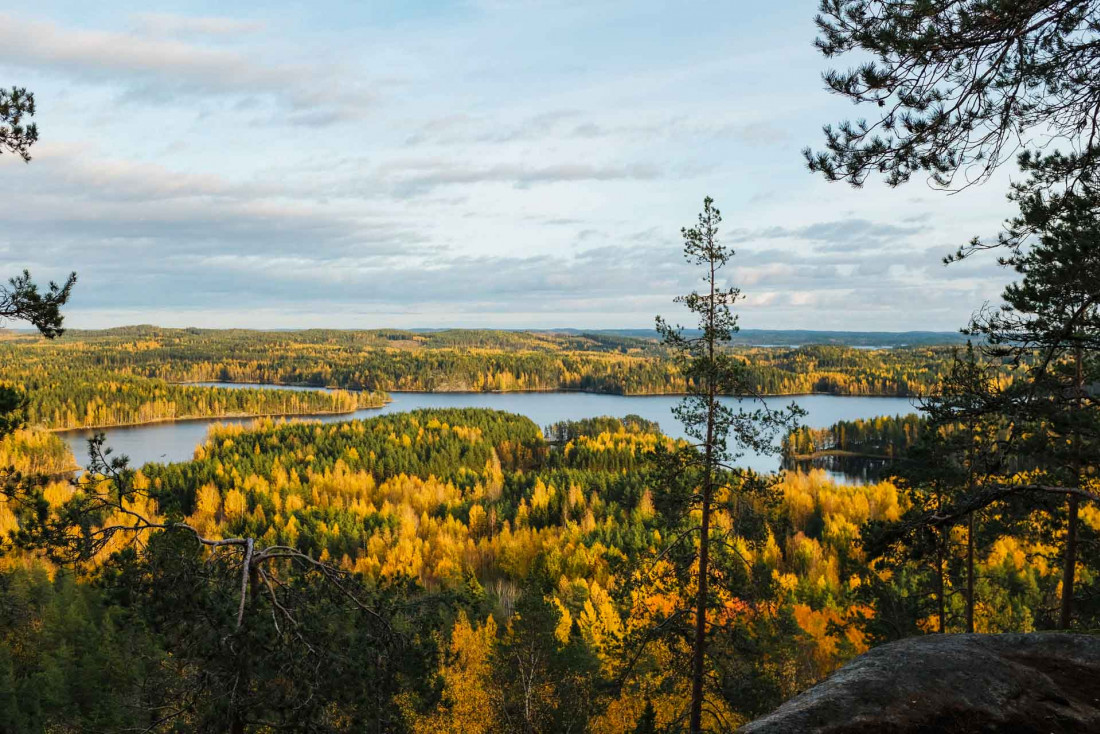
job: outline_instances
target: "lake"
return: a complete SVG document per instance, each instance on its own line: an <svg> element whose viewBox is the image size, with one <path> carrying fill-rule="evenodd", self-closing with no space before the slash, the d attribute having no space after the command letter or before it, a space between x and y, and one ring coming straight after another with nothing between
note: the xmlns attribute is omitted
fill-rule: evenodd
<svg viewBox="0 0 1100 734"><path fill-rule="evenodd" d="M571 392L499 393L421 393L391 392L392 402L381 408L363 409L349 414L301 417L294 420L314 420L326 423L369 418L385 414L422 408L452 408L473 407L497 409L526 416L541 427L560 421L607 415L619 417L632 413L657 422L666 434L679 438L684 437L682 426L673 418L672 409L681 399L675 396L626 396ZM148 462L175 462L191 460L195 447L204 441L209 426L214 423L249 423L254 418L236 419L204 419L102 429L115 453L127 455L135 467ZM909 398L806 395L769 398L769 404L777 407L796 402L808 413L802 424L822 429L838 421L915 412L915 406ZM96 431L83 429L58 433L70 444L79 463L86 461L88 440ZM738 463L762 472L778 470L780 462L779 457L747 453ZM256 388L306 390L314 388L245 384L199 383L231 388ZM835 478L862 482L862 475L832 471Z"/></svg>

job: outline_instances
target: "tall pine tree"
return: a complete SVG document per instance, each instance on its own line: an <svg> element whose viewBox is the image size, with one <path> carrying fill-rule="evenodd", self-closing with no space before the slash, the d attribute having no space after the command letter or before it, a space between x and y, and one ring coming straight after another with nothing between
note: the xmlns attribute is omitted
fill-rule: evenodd
<svg viewBox="0 0 1100 734"><path fill-rule="evenodd" d="M1010 252L1000 262L1012 268L1022 277L1003 291L1003 307L983 310L973 320L968 331L986 338L990 355L1014 362L1020 377L1004 392L998 410L1016 427L1013 448L1032 472L1024 482L1006 482L997 488L1000 493L1029 493L1064 496L1063 571L1059 627L1071 627L1077 562L1080 502L1099 498L1094 478L1100 447L1100 396L1096 389L1100 334L1100 195L1069 190L1051 193L1035 175L1028 183L1016 186L1011 196L1020 205L1020 215L1011 221L997 244ZM977 240L962 255L983 246Z"/></svg>
<svg viewBox="0 0 1100 734"><path fill-rule="evenodd" d="M719 241L720 212L707 196L695 227L682 229L686 261L702 270L703 288L675 299L698 317L698 330L690 333L657 317L657 328L665 345L677 356L690 392L674 410L692 444L658 452L655 504L673 538L663 555L674 561L684 587L693 591L690 607L691 630L689 730L702 732L708 670L708 643L716 622L707 617L733 585L749 596L750 572L738 555L736 542L760 537L764 521L753 505L753 497L768 493L774 481L733 466L744 450L775 451L776 437L790 429L799 411L795 406L777 412L760 403L750 410L736 405L735 399L757 399L745 364L728 351L728 344L739 326L731 307L741 298L739 289L722 285L720 272L735 253ZM720 530L715 528L715 511L724 515Z"/></svg>

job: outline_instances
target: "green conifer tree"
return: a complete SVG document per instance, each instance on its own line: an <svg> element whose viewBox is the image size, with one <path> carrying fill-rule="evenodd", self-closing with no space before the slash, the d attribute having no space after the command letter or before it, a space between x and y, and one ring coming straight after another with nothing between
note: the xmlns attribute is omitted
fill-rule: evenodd
<svg viewBox="0 0 1100 734"><path fill-rule="evenodd" d="M1013 451L1022 461L1018 468L1031 470L1036 476L1023 483L1005 482L983 496L991 501L999 496L1027 492L1037 497L1061 494L1066 504L1063 527L1063 572L1059 627L1068 628L1072 622L1078 546L1080 502L1100 499L1091 477L1100 460L1100 395L1096 389L1100 349L1100 195L1094 189L1050 191L1040 172L1015 187L1010 197L1020 205L1020 215L1011 220L996 244L1010 252L1000 262L1016 271L1021 278L1004 289L1002 308L981 310L972 321L968 331L987 340L987 352L994 358L1009 360L1017 369L1016 379L993 408L1014 425ZM977 240L958 254L963 257L985 245Z"/></svg>
<svg viewBox="0 0 1100 734"><path fill-rule="evenodd" d="M698 317L698 330L689 333L658 316L656 325L664 344L675 354L688 385L688 394L674 410L692 443L686 448L657 452L655 504L673 538L666 555L675 562L686 588L693 588L690 668L691 690L689 729L694 733L702 731L710 628L707 614L719 598L711 584L740 585L743 593L752 573L736 557L731 534L715 532L712 523L717 498L723 503L720 509L730 515L735 535L751 537L759 534L764 522L752 505L750 497L769 493L773 480L733 466L745 450L776 452L776 437L791 430L800 411L793 405L777 412L761 402L746 410L734 400L758 400L747 366L726 348L739 325L731 307L741 298L739 289L722 285L719 273L735 253L719 240L720 213L707 196L695 227L683 229L684 255L688 263L701 268L704 288L675 299Z"/></svg>

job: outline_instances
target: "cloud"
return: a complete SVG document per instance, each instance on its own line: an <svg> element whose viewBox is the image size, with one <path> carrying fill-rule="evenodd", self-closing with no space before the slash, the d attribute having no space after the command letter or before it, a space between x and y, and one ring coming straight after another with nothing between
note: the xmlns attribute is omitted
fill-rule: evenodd
<svg viewBox="0 0 1100 734"><path fill-rule="evenodd" d="M0 212L0 273L27 266L47 277L72 267L81 274L81 289L72 306L76 324L82 313L149 312L139 320L179 323L173 313L222 307L227 315L218 325L263 325L247 321L279 304L290 325L301 323L298 314L330 312L336 326L349 313L421 314L423 326L448 318L502 319L504 314L529 313L532 326L583 322L597 314L609 325L646 323L655 312L677 317L672 297L697 287L697 273L680 258L677 232L642 215L621 222L522 210L525 232L508 254L477 254L462 245L469 232L454 227L471 216L477 233L488 215L477 202L499 198L499 191L474 200L430 198L403 209L384 196L387 190L404 187L423 194L440 187L463 189L479 183L506 184L521 197L526 187L557 182L580 183L647 180L657 171L606 164L470 164L442 159L398 160L369 168L360 160L337 166L332 201L319 198L317 181L270 173L234 179L207 173L182 173L159 164L95 157L83 146L46 145L30 166L0 159L0 174L20 183L11 206ZM898 312L920 313L921 325L949 329L965 321L958 304L981 303L1002 276L987 261L944 270L938 262L944 248L911 242L927 235L925 225L850 218L734 232L738 251L725 275L747 295L741 306L747 326L803 326L811 313L813 327L896 328ZM539 236L572 245L555 252L520 254ZM377 188L375 199L348 196L356 176Z"/></svg>
<svg viewBox="0 0 1100 734"><path fill-rule="evenodd" d="M0 160L0 174L10 174L9 181L18 182L21 194L65 196L69 200L85 199L100 202L125 202L196 198L245 199L286 193L285 189L270 183L234 183L214 173L183 173L155 163L92 156L88 147L45 143L35 148L34 166L22 166L11 160Z"/></svg>
<svg viewBox="0 0 1100 734"><path fill-rule="evenodd" d="M361 118L373 107L374 95L346 79L334 81L331 69L303 64L261 63L254 54L139 34L65 28L50 22L31 21L0 13L0 62L23 68L48 69L85 82L123 85L128 99L154 101L160 103L179 102L179 96L250 98L258 95L275 101L283 109L280 120L313 124Z"/></svg>
<svg viewBox="0 0 1100 734"><path fill-rule="evenodd" d="M707 113L670 115L662 112L624 116L621 111L600 109L554 109L514 120L464 114L444 116L427 121L414 133L406 138L405 144L441 146L533 142L547 139L589 141L603 140L652 142L673 140L736 139L752 145L767 145L782 142L788 137L785 131L769 120L757 120L748 115L727 113L716 115Z"/></svg>
<svg viewBox="0 0 1100 734"><path fill-rule="evenodd" d="M93 231L68 245L58 245L53 231L41 232L54 244L35 248L46 261L71 262L84 247L86 258L73 266L82 274L81 289L73 303L74 316L99 309L144 309L147 321L179 321L173 312L201 308L221 310L216 325L301 325L298 314L327 313L330 326L349 326L350 313L389 314L371 322L381 326L399 314L420 314L404 325L432 325L480 318L499 323L506 314L529 313L528 327L590 322L598 313L600 325L647 323L654 313L684 320L671 299L697 286L697 273L668 246L606 246L555 255L473 256L427 248L421 232L384 227L372 232L336 223L319 230L275 218L266 229L262 218L244 220L238 211L235 223L208 221L186 225L164 221L124 234L148 236L127 245L116 239L120 230ZM857 269L845 278L835 263L783 257L788 262L768 262L769 254L754 254L725 275L743 288L747 299L737 306L746 327L808 325L814 328L899 328L898 312L919 313L921 327L954 329L965 321L959 303L980 304L989 293L984 279L931 280L919 269L892 265L871 277ZM282 315L259 324L248 321L274 305ZM88 253L86 244L102 234L101 246ZM72 221L70 229L89 229L87 221ZM407 248L397 244L410 237Z"/></svg>
<svg viewBox="0 0 1100 734"><path fill-rule="evenodd" d="M127 293L129 277L174 277L176 265L199 262L230 253L245 258L286 258L307 249L320 261L356 256L385 262L395 257L438 253L438 246L428 243L429 229L391 217L299 197L294 190L272 182L237 182L213 175L179 174L158 165L88 158L46 147L31 167L0 160L0 174L12 174L8 180L19 182L18 204L0 210L0 273L30 265L88 270L109 275L99 281L106 299ZM82 279L82 287L94 291L96 278ZM176 281L183 293L189 292L186 281Z"/></svg>
<svg viewBox="0 0 1100 734"><path fill-rule="evenodd" d="M397 311L419 309L428 312L492 312L588 309L617 314L627 302L643 309L642 313L675 312L672 298L697 286L697 273L668 247L601 246L570 254L518 256L477 256L384 248L342 249L323 239L321 246L305 249L277 248L247 252L189 247L164 257L152 250L127 262L126 272L140 276L134 283L123 283L93 298L92 306L150 303L158 307L181 307L194 302L199 294L225 304L229 310L261 306L274 300L293 310L296 304L330 303L335 311L360 305ZM730 270L725 276L745 290L747 312L781 308L883 309L898 304L937 300L929 295L972 291L972 283L947 281L930 289L917 272L890 267L870 278L858 273L842 279L833 264L800 263L751 264ZM182 287L166 287L172 281Z"/></svg>
<svg viewBox="0 0 1100 734"><path fill-rule="evenodd" d="M748 26L731 6L714 10L703 25L659 2L571 3L568 14L533 3L513 12L350 3L338 8L295 7L293 25L277 3L247 12L266 21L153 13L128 17L110 9L44 19L34 0L11 0L14 15L0 15L0 66L39 94L42 140L29 167L0 156L0 183L9 194L0 216L0 275L28 265L40 279L78 270L82 279L70 311L73 325L104 326L133 320L220 326L358 326L357 314L377 314L373 325L507 324L515 326L647 326L656 312L676 318L672 297L698 286L698 277L680 255L679 226L691 223L704 193L717 197L727 217L726 242L737 248L728 279L744 289L745 326L866 328L957 327L973 305L995 295L1005 273L975 263L944 269L938 257L1001 219L979 219L999 205L924 195L918 202L870 184L857 194L807 176L795 145L818 137L825 110L812 47L791 47L789 13L760 13ZM91 25L109 17L127 25ZM288 130L272 120L310 126Z"/></svg>
<svg viewBox="0 0 1100 734"><path fill-rule="evenodd" d="M911 236L928 230L927 223L915 222L904 225L869 221L859 217L811 224L795 228L777 226L754 232L737 232L737 240L743 241L755 238L780 239L788 238L800 239L819 244L817 249L824 251L841 251L892 248Z"/></svg>
<svg viewBox="0 0 1100 734"><path fill-rule="evenodd" d="M521 189L540 184L586 181L650 180L659 176L656 167L648 164L631 164L625 165L577 163L536 164L522 163L499 163L487 166L439 160L419 159L390 162L380 167L378 172L383 179L389 181L395 191L402 195L412 195L425 192L443 186L459 184L505 183Z"/></svg>
<svg viewBox="0 0 1100 734"><path fill-rule="evenodd" d="M259 21L210 16L191 16L167 13L137 13L133 18L135 28L140 34L163 36L233 36L261 31L267 26Z"/></svg>
<svg viewBox="0 0 1100 734"><path fill-rule="evenodd" d="M160 313L203 306L223 308L227 325L240 323L246 312L278 303L284 314L327 310L338 323L340 314L365 310L380 313L420 313L423 325L462 313L489 319L520 311L533 314L597 313L615 321L661 313L676 317L672 298L697 286L697 273L679 257L675 245L635 242L637 236L653 236L644 230L623 237L633 244L593 247L573 253L504 256L466 255L433 246L431 231L391 221L369 223L303 207L289 210L252 201L221 200L210 206L172 198L134 209L128 204L99 218L102 210L73 206L65 214L20 227L4 222L5 232L49 262L70 262L82 275L82 288L73 309L144 308ZM783 248L760 251L743 249L726 275L749 296L741 307L746 325L805 323L806 313L816 313L814 325L892 328L901 309L921 314L922 324L948 328L961 325L958 303L979 303L989 292L984 278L941 278L934 258L922 250L884 265L880 258L853 253L828 253L807 257Z"/></svg>

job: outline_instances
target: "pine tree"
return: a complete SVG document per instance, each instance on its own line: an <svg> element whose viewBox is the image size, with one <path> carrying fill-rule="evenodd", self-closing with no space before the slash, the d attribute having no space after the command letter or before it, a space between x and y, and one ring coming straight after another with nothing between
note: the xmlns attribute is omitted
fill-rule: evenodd
<svg viewBox="0 0 1100 734"><path fill-rule="evenodd" d="M955 354L951 369L939 386L938 394L924 401L922 406L928 425L921 442L931 457L925 466L946 479L955 494L973 496L991 475L1004 470L1002 453L996 440L1004 422L996 411L998 388L994 367L980 360L972 342L968 342L964 355ZM966 557L965 625L968 633L975 633L975 561L979 512L975 510L965 514L967 544Z"/></svg>
<svg viewBox="0 0 1100 734"><path fill-rule="evenodd" d="M1062 628L1071 627L1077 559L1080 502L1100 499L1100 494L1091 489L1090 473L1096 470L1100 440L1100 396L1090 387L1097 379L1097 357L1100 353L1100 216L1100 195L1096 192L1048 191L1039 175L1015 187L1011 196L1020 205L1020 215L1011 221L996 245L1010 250L1000 263L1014 269L1022 278L1005 289L1002 308L982 310L972 321L968 332L986 338L990 356L1011 361L1017 368L1019 378L1002 395L998 409L1015 427L1013 449L1037 476L1023 484L1007 483L998 488L1001 494L1027 492L1064 495L1065 503L1062 594L1059 623ZM975 240L962 256L984 245Z"/></svg>
<svg viewBox="0 0 1100 734"><path fill-rule="evenodd" d="M751 494L768 492L771 481L731 466L745 448L772 452L779 431L788 432L799 410L793 406L783 411L771 411L765 406L753 410L735 409L721 397L756 399L746 365L725 349L739 326L731 307L740 299L740 290L721 286L719 273L735 253L719 242L720 213L707 196L696 227L682 229L686 261L702 268L703 292L694 291L675 300L698 317L698 331L689 335L658 317L657 328L665 345L677 355L690 392L673 411L693 443L680 450L658 452L656 505L675 537L667 550L684 578L693 576L691 678L690 732L702 732L708 652L708 612L717 602L716 575L722 585L747 583L748 571L733 556L735 536L723 531L716 533L712 523L717 499L731 520L732 533L759 531L762 522L748 503ZM697 536L697 543L685 547L682 541ZM715 575L716 564L723 572Z"/></svg>
<svg viewBox="0 0 1100 734"><path fill-rule="evenodd" d="M9 89L0 89L0 154L5 151L18 156L25 162L30 162L30 148L37 142L38 136L37 125L33 122L25 122L24 118L34 117L35 111L35 103L34 94L25 89L13 86Z"/></svg>
<svg viewBox="0 0 1100 734"><path fill-rule="evenodd" d="M67 302L76 279L75 272L61 285L51 282L47 293L43 294L31 279L28 271L24 270L22 274L10 279L7 286L0 285L0 327L7 320L20 320L30 322L46 337L53 338L63 333L61 326L63 319L59 309ZM38 140L37 124L24 120L35 116L35 96L24 88L13 87L9 89L0 89L0 153L7 152L17 155L26 162L30 161L30 149Z"/></svg>
<svg viewBox="0 0 1100 734"><path fill-rule="evenodd" d="M862 532L864 549L870 558L885 560L898 568L912 561L932 569L934 608L939 633L946 632L949 625L948 599L954 594L951 581L961 573L954 565L956 554L952 544L952 529L961 523L966 525L966 548L962 573L965 585L965 631L975 632L975 565L980 509L969 504L1006 471L1005 454L997 439L1004 425L1000 412L1000 396L994 367L980 360L972 343L963 354L954 354L952 366L937 388L935 395L922 401L923 423L919 441L906 451L901 462L896 466L897 482L913 505L896 523L869 523Z"/></svg>
<svg viewBox="0 0 1100 734"><path fill-rule="evenodd" d="M823 79L832 92L873 110L873 118L824 127L825 150L803 152L812 171L859 186L871 175L882 174L889 185L899 185L922 171L938 186L953 187L984 180L1020 146L1028 147L1033 139L1065 142L1075 152L1062 159L1069 181L1096 181L1100 162L1100 119L1097 102L1100 56L1100 4L1095 0L1042 0L1033 3L1010 0L960 0L956 2L912 2L908 0L821 0L816 22L820 33L815 45L827 59L858 56L857 65L826 72ZM967 180L955 181L961 171Z"/></svg>
<svg viewBox="0 0 1100 734"><path fill-rule="evenodd" d="M63 285L50 281L48 292L42 293L31 279L29 271L24 270L22 274L10 279L7 286L0 285L0 326L7 320L19 320L29 322L48 338L54 338L63 334L63 316L60 309L67 303L76 280L76 273L71 273Z"/></svg>

